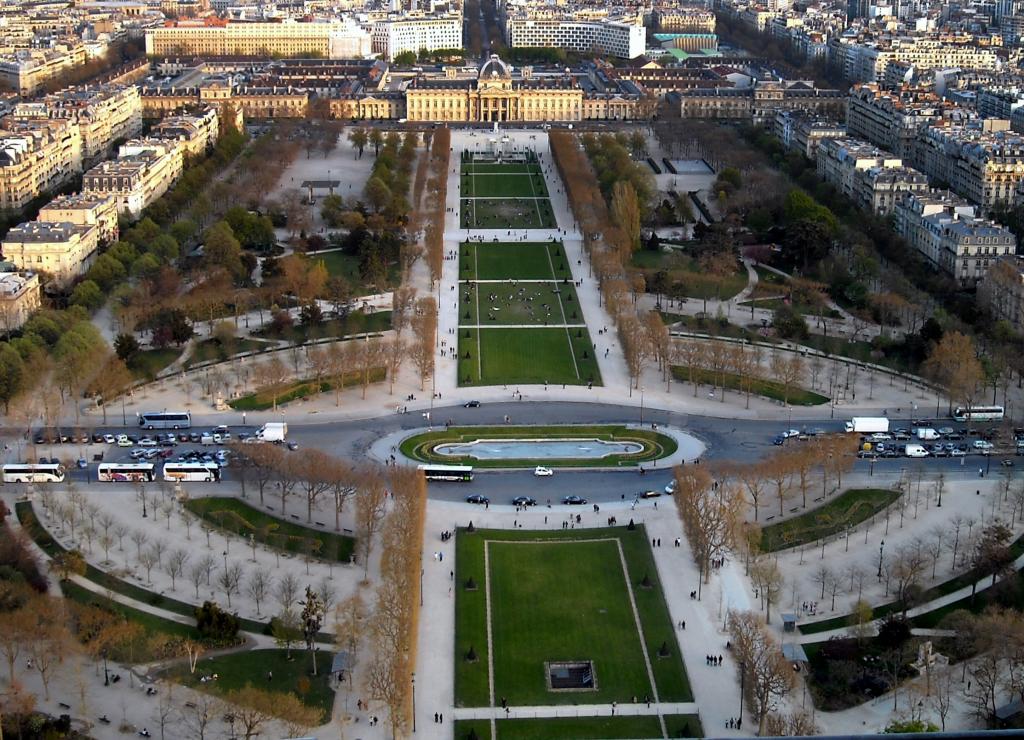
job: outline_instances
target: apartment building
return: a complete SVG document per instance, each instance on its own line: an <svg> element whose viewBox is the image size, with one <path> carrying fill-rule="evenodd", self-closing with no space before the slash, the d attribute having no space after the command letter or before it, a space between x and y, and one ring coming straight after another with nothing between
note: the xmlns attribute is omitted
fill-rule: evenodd
<svg viewBox="0 0 1024 740"><path fill-rule="evenodd" d="M181 145L184 155L196 157L204 155L216 144L219 134L219 117L216 108L208 107L201 111L193 114L186 113L167 117L154 125L150 132L150 136L156 139L177 141Z"/></svg>
<svg viewBox="0 0 1024 740"><path fill-rule="evenodd" d="M603 18L588 20L566 17L535 17L526 14L516 17L508 17L506 24L506 36L510 47L547 47L562 48L583 53L598 51L607 55L627 59L632 59L642 55L646 48L646 30L641 23Z"/></svg>
<svg viewBox="0 0 1024 740"><path fill-rule="evenodd" d="M355 37L364 38L365 32L337 21L313 22L298 22L289 19L278 23L264 22L230 22L214 18L208 18L201 21L186 21L168 22L166 26L146 31L146 51L149 55L172 56L232 56L263 57L278 56L293 57L302 55L326 58L336 58L345 51L349 51Z"/></svg>
<svg viewBox="0 0 1024 740"><path fill-rule="evenodd" d="M91 192L59 196L47 203L40 211L36 220L57 223L68 223L85 226L95 226L98 230L98 238L101 243L111 243L117 240L119 231L117 200L113 195Z"/></svg>
<svg viewBox="0 0 1024 740"><path fill-rule="evenodd" d="M82 142L78 126L67 121L45 119L41 120L19 121L9 118L3 120L4 128L0 130L0 209L19 210L41 194L54 191L82 172Z"/></svg>
<svg viewBox="0 0 1024 740"><path fill-rule="evenodd" d="M852 86L849 97L846 123L850 136L863 139L900 157L911 159L915 141L920 129L944 118L944 110L951 107L931 91L906 89L895 91L882 90L877 83L863 83Z"/></svg>
<svg viewBox="0 0 1024 740"><path fill-rule="evenodd" d="M987 212L999 204L1014 202L1018 185L1024 178L1024 137L1008 130L1010 122L991 119L967 124L942 127L933 126L922 129L915 141L914 163L917 168L936 180L947 184L949 188Z"/></svg>
<svg viewBox="0 0 1024 740"><path fill-rule="evenodd" d="M48 274L56 285L63 287L80 275L85 273L95 257L99 243L99 228L94 225L32 221L23 223L10 229L0 248L5 258L13 263L20 269Z"/></svg>
<svg viewBox="0 0 1024 740"><path fill-rule="evenodd" d="M885 78L887 67L893 63L906 63L918 69L941 69L957 67L972 69L996 70L1002 68L1002 63L995 49L982 47L965 41L956 43L933 37L908 36L891 39L873 40L860 39L853 35L831 38L828 43L828 62L852 82L879 82Z"/></svg>
<svg viewBox="0 0 1024 740"><path fill-rule="evenodd" d="M928 259L934 268L945 273L966 288L977 284L1001 256L1015 254L1017 240L1010 231L996 223L976 216L974 207L952 194L934 191L907 194L894 209L896 230L913 247Z"/></svg>
<svg viewBox="0 0 1024 740"><path fill-rule="evenodd" d="M682 90L668 99L673 103L678 102L679 115L683 118L746 120L758 124L771 123L778 112L787 110L800 111L812 115L838 119L845 116L846 97L843 91L817 88L808 82L765 79L756 81L748 87L727 88L721 87Z"/></svg>
<svg viewBox="0 0 1024 740"><path fill-rule="evenodd" d="M41 292L38 274L31 272L0 272L0 330L7 334L21 327L32 313L41 306Z"/></svg>
<svg viewBox="0 0 1024 740"><path fill-rule="evenodd" d="M854 175L854 185L855 203L859 208L881 216L889 215L906 194L911 193L927 192L929 188L928 178L922 173L913 168L903 167L873 167L856 171Z"/></svg>
<svg viewBox="0 0 1024 740"><path fill-rule="evenodd" d="M652 21L659 31L682 33L714 33L716 28L716 16L712 11L695 7L667 7L655 9L652 15Z"/></svg>
<svg viewBox="0 0 1024 740"><path fill-rule="evenodd" d="M119 213L137 218L144 209L165 192L181 174L183 165L182 147L176 142L151 139L129 141L121 147L117 159L105 161L86 172L83 178L83 191L91 193L109 194L115 197Z"/></svg>
<svg viewBox="0 0 1024 740"><path fill-rule="evenodd" d="M1024 333L1024 257L1013 255L1005 255L996 259L978 285L978 302L988 310L994 321L1006 321L1019 333Z"/></svg>
<svg viewBox="0 0 1024 740"><path fill-rule="evenodd" d="M86 61L88 55L85 46L80 43L63 43L47 49L5 48L0 55L0 81L23 95L32 95L52 79Z"/></svg>
<svg viewBox="0 0 1024 740"><path fill-rule="evenodd" d="M135 85L105 85L97 88L66 89L38 101L21 103L14 108L14 117L21 119L36 119L49 118L66 120L78 126L82 140L82 156L85 167L108 156L113 142L137 136L142 130L142 105L139 90Z"/></svg>
<svg viewBox="0 0 1024 740"><path fill-rule="evenodd" d="M903 164L902 160L894 155L858 139L848 138L832 138L821 141L816 152L816 167L819 177L832 185L851 201L858 201L859 172L875 169L902 168Z"/></svg>
<svg viewBox="0 0 1024 740"><path fill-rule="evenodd" d="M816 161L818 147L823 139L836 138L847 138L846 126L824 119L808 116L799 111L778 111L775 116L772 128L774 135L788 148L799 152L808 159Z"/></svg>
<svg viewBox="0 0 1024 740"><path fill-rule="evenodd" d="M388 59L394 59L397 55L407 52L417 53L421 50L433 51L439 49L456 49L462 47L462 18L456 15L451 16L403 17L390 18L376 23L372 26L371 37L372 50L374 54L383 54Z"/></svg>

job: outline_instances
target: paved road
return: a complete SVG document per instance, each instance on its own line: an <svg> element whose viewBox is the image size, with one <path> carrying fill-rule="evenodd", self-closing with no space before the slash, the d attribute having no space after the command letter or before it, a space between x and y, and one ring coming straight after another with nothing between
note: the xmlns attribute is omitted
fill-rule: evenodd
<svg viewBox="0 0 1024 740"><path fill-rule="evenodd" d="M642 476L635 470L614 471L560 470L550 479L537 479L528 471L479 471L471 483L431 483L431 498L456 501L475 493L487 496L496 504L510 502L515 495L532 495L544 506L549 498L554 505L565 494L583 495L592 504L632 498L641 491L661 488L670 480L670 472L655 467ZM738 420L645 409L642 422L676 427L696 436L708 447L704 460L754 460L774 450L770 439L788 426L785 421ZM502 424L506 414L513 423L545 424L568 423L639 423L639 408L609 404L508 402L487 404L471 409L455 406L434 407L432 420L442 423L449 419L455 424ZM374 442L393 433L423 428L427 423L420 413L387 415L367 420L305 424L289 423L289 439L298 442L301 448L318 447L350 459L360 459ZM878 460L874 465L858 459L855 470L875 476L881 485L888 485L905 469L913 476L920 465L927 475L941 469L951 478L979 478L979 467L989 475L998 475L1003 454L987 458L975 455L964 458L913 460L903 458ZM107 460L127 459L128 450L103 446L57 445L39 447L34 455L76 457L82 449L90 460L94 452L105 451ZM842 421L823 419L796 423L792 426L840 431ZM910 419L893 421L893 427L911 426ZM86 470L72 472L75 480L86 480ZM794 439L787 444L802 444ZM237 433L244 428L231 427ZM113 427L108 431L124 431Z"/></svg>

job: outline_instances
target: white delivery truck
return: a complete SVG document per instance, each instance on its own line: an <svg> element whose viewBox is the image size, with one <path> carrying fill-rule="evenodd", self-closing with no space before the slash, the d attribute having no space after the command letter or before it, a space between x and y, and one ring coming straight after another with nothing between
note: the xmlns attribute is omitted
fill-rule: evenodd
<svg viewBox="0 0 1024 740"><path fill-rule="evenodd" d="M283 422L268 422L258 429L255 435L259 441L280 443L286 439L288 428L287 423Z"/></svg>
<svg viewBox="0 0 1024 740"><path fill-rule="evenodd" d="M909 444L905 446L905 455L909 458L921 458L926 457L930 454L921 444Z"/></svg>
<svg viewBox="0 0 1024 740"><path fill-rule="evenodd" d="M885 417L854 417L852 420L845 423L845 428L847 432L864 433L885 433L889 432L889 419Z"/></svg>
<svg viewBox="0 0 1024 740"><path fill-rule="evenodd" d="M941 436L935 428L916 428L916 438L923 441L931 441L939 439Z"/></svg>

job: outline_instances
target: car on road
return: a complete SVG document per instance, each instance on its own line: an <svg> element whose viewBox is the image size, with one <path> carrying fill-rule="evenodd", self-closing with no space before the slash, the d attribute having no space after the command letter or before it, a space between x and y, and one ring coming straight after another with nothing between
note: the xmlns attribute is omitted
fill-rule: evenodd
<svg viewBox="0 0 1024 740"><path fill-rule="evenodd" d="M287 441L287 449L291 451L296 451L299 447L299 446L298 442L293 441L289 441L288 443Z"/></svg>
<svg viewBox="0 0 1024 740"><path fill-rule="evenodd" d="M977 450L989 450L994 448L994 446L991 442L984 440L978 440L972 441L972 447Z"/></svg>
<svg viewBox="0 0 1024 740"><path fill-rule="evenodd" d="M1005 467L1013 467L1015 463L1012 459L1004 459L1001 461L1001 465Z"/></svg>
<svg viewBox="0 0 1024 740"><path fill-rule="evenodd" d="M800 435L800 431L795 429L790 429L783 432L782 435L784 438L797 437Z"/></svg>
<svg viewBox="0 0 1024 740"><path fill-rule="evenodd" d="M892 440L893 436L888 433L882 432L877 432L870 435L869 439L873 441L883 441Z"/></svg>
<svg viewBox="0 0 1024 740"><path fill-rule="evenodd" d="M466 497L466 502L468 503L480 505L485 505L489 504L489 498L478 494L473 494Z"/></svg>
<svg viewBox="0 0 1024 740"><path fill-rule="evenodd" d="M466 408L476 408L480 407L481 403L476 400L470 400L462 405Z"/></svg>
<svg viewBox="0 0 1024 740"><path fill-rule="evenodd" d="M942 437L947 437L955 432L954 428L950 427L940 427L937 431Z"/></svg>
<svg viewBox="0 0 1024 740"><path fill-rule="evenodd" d="M562 498L562 504L569 505L584 505L588 503L586 499L580 496L576 495L570 495Z"/></svg>
<svg viewBox="0 0 1024 740"><path fill-rule="evenodd" d="M950 450L950 456L955 457L963 457L967 454L965 450L959 447Z"/></svg>
<svg viewBox="0 0 1024 740"><path fill-rule="evenodd" d="M522 495L516 497L512 500L512 504L516 506L535 506L537 502L534 498L527 496Z"/></svg>
<svg viewBox="0 0 1024 740"><path fill-rule="evenodd" d="M780 434L775 436L771 442L775 445L780 446L784 444L787 438L785 435Z"/></svg>
<svg viewBox="0 0 1024 740"><path fill-rule="evenodd" d="M857 457L861 459L867 459L871 460L878 459L879 455L877 452L870 450L862 450L857 452Z"/></svg>
<svg viewBox="0 0 1024 740"><path fill-rule="evenodd" d="M534 475L538 477L549 477L553 475L553 470L549 468L541 466L537 466L534 471Z"/></svg>
<svg viewBox="0 0 1024 740"><path fill-rule="evenodd" d="M103 441L108 444L114 444L117 442L117 438L113 435L108 433L102 436Z"/></svg>
<svg viewBox="0 0 1024 740"><path fill-rule="evenodd" d="M130 447L134 444L127 435L121 434L116 439L116 443L118 447Z"/></svg>
<svg viewBox="0 0 1024 740"><path fill-rule="evenodd" d="M644 499L656 498L661 496L663 492L656 490L646 490L637 495L638 497Z"/></svg>
<svg viewBox="0 0 1024 740"><path fill-rule="evenodd" d="M664 492L668 495L672 495L676 492L677 486L677 482L674 478L664 488Z"/></svg>

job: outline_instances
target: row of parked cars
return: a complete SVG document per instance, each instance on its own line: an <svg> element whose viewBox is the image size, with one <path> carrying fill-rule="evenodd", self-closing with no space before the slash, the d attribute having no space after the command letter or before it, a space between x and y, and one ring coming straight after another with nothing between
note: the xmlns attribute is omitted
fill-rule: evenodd
<svg viewBox="0 0 1024 740"><path fill-rule="evenodd" d="M565 505L584 505L588 503L587 499L577 495L569 495L561 498L561 503ZM517 496L512 500L512 504L516 506L534 506L538 503L535 498L528 496ZM466 497L466 502L479 505L490 505L490 498L479 494L473 494Z"/></svg>

